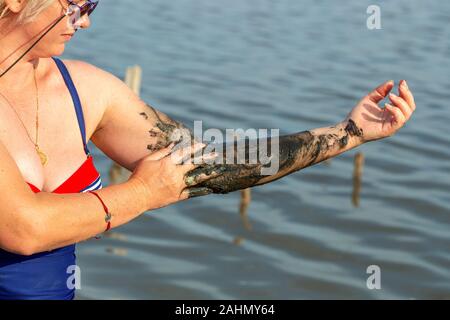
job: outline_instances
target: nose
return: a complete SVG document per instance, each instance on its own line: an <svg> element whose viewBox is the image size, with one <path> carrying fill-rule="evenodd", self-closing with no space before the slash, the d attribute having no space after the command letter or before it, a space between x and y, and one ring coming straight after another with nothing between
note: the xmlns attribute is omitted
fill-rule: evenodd
<svg viewBox="0 0 450 320"><path fill-rule="evenodd" d="M82 16L81 15L79 23L80 27L80 28L85 29L89 28L91 24L89 16L86 14Z"/></svg>

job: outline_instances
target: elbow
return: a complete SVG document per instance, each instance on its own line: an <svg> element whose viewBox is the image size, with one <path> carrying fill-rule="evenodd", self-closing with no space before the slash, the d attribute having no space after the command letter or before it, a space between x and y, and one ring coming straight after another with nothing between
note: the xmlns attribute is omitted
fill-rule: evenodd
<svg viewBox="0 0 450 320"><path fill-rule="evenodd" d="M17 244L15 249L17 254L24 256L31 256L38 253L44 251L39 248L42 248L42 245L36 233L28 233L28 234L22 237L21 241Z"/></svg>
<svg viewBox="0 0 450 320"><path fill-rule="evenodd" d="M35 220L33 221L29 221L23 224L23 229L20 236L20 240L17 246L17 254L25 256L30 256L44 251L43 248L45 243L44 238L45 233L44 228L40 227L42 225Z"/></svg>
<svg viewBox="0 0 450 320"><path fill-rule="evenodd" d="M4 238L0 240L0 246L3 250L17 255L26 256L30 256L38 252L36 243L32 239L21 238L14 236L9 236L8 234L8 239L3 239L6 237L1 237Z"/></svg>
<svg viewBox="0 0 450 320"><path fill-rule="evenodd" d="M13 236L7 235L8 239L0 239L0 247L4 250L11 253L24 256L30 256L40 252L39 248L41 247L37 238L30 236L32 235L23 236L11 235Z"/></svg>
<svg viewBox="0 0 450 320"><path fill-rule="evenodd" d="M43 225L34 220L27 219L25 215L21 215L24 219L17 219L16 223L12 227L7 228L6 232L1 232L0 239L0 247L4 250L11 253L24 256L30 256L40 252L43 244L43 228L38 226Z"/></svg>
<svg viewBox="0 0 450 320"><path fill-rule="evenodd" d="M31 256L37 253L37 252L34 245L28 242L24 242L20 241L21 242L14 242L9 244L3 245L2 246L3 250L7 251L14 254L24 256Z"/></svg>

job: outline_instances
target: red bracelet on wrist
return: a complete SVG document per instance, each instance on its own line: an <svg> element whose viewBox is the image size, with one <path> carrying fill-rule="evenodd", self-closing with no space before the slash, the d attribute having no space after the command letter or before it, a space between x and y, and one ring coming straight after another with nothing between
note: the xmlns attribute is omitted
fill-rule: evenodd
<svg viewBox="0 0 450 320"><path fill-rule="evenodd" d="M90 193L94 195L98 198L102 205L106 214L105 215L105 221L107 224L107 226L105 232L109 230L111 226L111 220L112 216L109 211L107 207L101 198L96 192L92 191L87 191Z"/></svg>

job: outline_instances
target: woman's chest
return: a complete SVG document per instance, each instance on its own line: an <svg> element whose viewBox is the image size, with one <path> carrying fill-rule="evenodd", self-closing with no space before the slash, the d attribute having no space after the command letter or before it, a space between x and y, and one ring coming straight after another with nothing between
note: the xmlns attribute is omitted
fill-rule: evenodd
<svg viewBox="0 0 450 320"><path fill-rule="evenodd" d="M64 182L86 159L80 127L81 116L86 122L86 142L91 135L92 124L84 111L78 119L70 94L44 92L36 104L36 98L26 94L22 97L15 96L13 106L0 103L0 140L5 146L16 163L25 181L32 183L43 191L51 192ZM35 145L44 153L47 160L46 165L42 164Z"/></svg>

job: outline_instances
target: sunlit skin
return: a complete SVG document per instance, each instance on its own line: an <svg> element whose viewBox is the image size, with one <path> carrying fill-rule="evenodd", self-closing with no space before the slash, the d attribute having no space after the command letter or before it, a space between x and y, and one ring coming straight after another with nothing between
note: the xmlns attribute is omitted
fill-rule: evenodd
<svg viewBox="0 0 450 320"><path fill-rule="evenodd" d="M278 179L286 175L330 158L366 142L372 141L393 135L397 130L401 128L410 117L415 108L414 98L405 81L401 81L399 87L400 97L390 93L389 97L393 104L388 104L382 109L377 104L386 97L394 86L393 81L388 81L363 98L349 114L345 120L333 126L306 131L280 137L279 142L279 155L280 169L275 175L265 176L260 173L262 164L203 164L185 174L185 183L189 186L190 196L197 196L212 193L226 193L237 190L267 183ZM142 111L137 114L144 120L151 123L147 128L150 136L156 140L146 147L153 151L158 150L170 143L170 138L175 129L186 128L180 123L168 118L160 112L147 105L151 112ZM246 154L252 153L252 149L245 149ZM226 153L222 156L226 158Z"/></svg>
<svg viewBox="0 0 450 320"><path fill-rule="evenodd" d="M280 137L280 169L278 173L270 177L257 175L261 165L255 165L251 168L240 165L205 165L193 168L187 174L184 182L189 181L188 185L192 190L191 194L224 193L273 181L285 175L335 156L362 143L392 135L408 120L415 108L413 96L403 81L399 87L400 96L390 96L393 105L389 105L384 109L380 108L377 103L386 96L393 86L391 81L384 84L362 100L352 111L347 119L337 125ZM110 92L108 88L118 88L114 95L118 99L97 107L103 115L100 122L93 126L96 130L91 138L96 145L119 163L132 170L137 162L148 154L156 152L168 146L173 130L184 126L134 97L126 87L111 76L81 62L74 61L83 78L108 77L108 82L102 82L104 92ZM10 52L12 47L19 49L25 45L17 47L17 43L29 43L47 27L49 23L55 21L63 11L61 1L43 12L38 20L30 25L14 29L3 38L0 54L4 61L5 52ZM54 29L30 55L7 76L26 79L30 71L30 64L36 64L49 56L62 54L66 42L58 39L58 35L74 33L75 30L67 30L67 24L61 23L61 27ZM178 183L175 190L179 195L179 201L189 195L189 189L181 189ZM221 173L208 181L197 178L200 174L203 178L206 172ZM355 135L345 129L350 121L362 134ZM186 173L186 166L172 165L172 173ZM87 28L90 24L89 18L85 17L81 28ZM141 178L145 181L147 177L143 174ZM193 185L192 181L196 181L198 185ZM12 61L12 55L7 61ZM126 126L127 130L120 130Z"/></svg>
<svg viewBox="0 0 450 320"><path fill-rule="evenodd" d="M394 86L394 81L387 81L361 99L344 119L331 126L303 131L279 137L279 158L280 168L276 174L264 177L260 172L261 164L175 164L170 153L181 153L171 139L174 130L187 127L139 98L117 77L88 63L72 60L64 60L73 78L82 102L85 117L87 138L115 162L133 172L126 185L119 187L107 187L99 192L116 212L127 210L120 201L121 187L127 186L137 191L126 200L130 203L136 203L136 211L124 216L113 212L113 227L126 223L138 215L137 211L155 209L192 197L214 193L226 193L271 182L299 170L336 156L364 143L392 136L409 120L416 107L413 96L405 81L401 81L398 86L398 95L390 94ZM0 90L13 104L30 133L34 132L35 100L32 77L35 65L41 96L40 122L43 128L39 135L43 150L48 154L50 160L47 166L42 166L25 131L5 100L0 97L0 123L3 129L0 133L0 161L3 165L0 177L0 188L17 191L18 199L41 197L38 203L45 209L44 204L52 203L51 219L42 214L40 225L50 225L43 239L30 250L38 252L84 240L101 231L102 219L79 215L76 220L69 215L55 219L58 212L73 210L63 201L59 202L55 195L46 195L68 177L85 158L70 97L57 69L50 57L61 55L70 39L63 34L74 34L65 17L43 40L0 80ZM59 18L67 6L66 1L55 0L53 4L42 12L31 24L13 26L10 19L0 19L0 71L6 68L54 21ZM64 199L78 199L81 213L98 206L98 201L78 194L68 196ZM12 12L19 13L25 2L17 0L7 0ZM31 182L43 191L42 195L32 196L26 181ZM81 29L89 28L92 18L83 15ZM14 211L14 201L10 200L5 210ZM384 106L379 105L387 96L391 103ZM198 141L195 146L196 150L206 146ZM67 224L76 227L68 229L61 227ZM74 35L82 36L82 29ZM65 229L64 234L54 230ZM201 119L203 115L199 114L195 117ZM20 225L11 220L10 224Z"/></svg>

